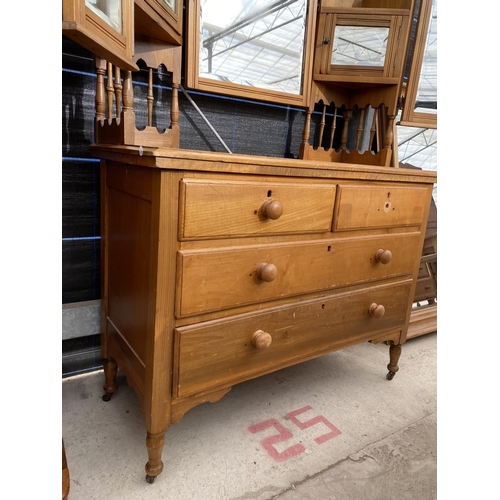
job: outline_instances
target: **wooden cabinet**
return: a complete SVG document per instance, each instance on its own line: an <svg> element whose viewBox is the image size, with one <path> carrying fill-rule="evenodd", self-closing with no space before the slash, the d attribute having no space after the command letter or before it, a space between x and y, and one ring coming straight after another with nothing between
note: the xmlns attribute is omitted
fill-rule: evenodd
<svg viewBox="0 0 500 500"><path fill-rule="evenodd" d="M103 59L125 71L138 71L139 69L134 58L136 51L136 37L145 37L149 40L161 41L176 46L182 46L183 0L62 0L62 33L92 52L99 58Z"/></svg>
<svg viewBox="0 0 500 500"><path fill-rule="evenodd" d="M310 84L308 115L305 123L300 158L347 163L393 166L394 131L409 37L413 0L322 0L319 5L316 27L312 78ZM322 113L317 133L311 134L311 115L315 110ZM313 144L308 143L312 134Z"/></svg>
<svg viewBox="0 0 500 500"><path fill-rule="evenodd" d="M182 45L183 0L134 0L135 31L136 35L163 41L175 45Z"/></svg>
<svg viewBox="0 0 500 500"><path fill-rule="evenodd" d="M372 84L398 84L401 77L406 52L404 46L409 25L409 9L396 9L360 7L335 7L335 2L324 0L319 17L316 42L313 79L318 81L343 82L352 87L366 86ZM366 40L370 40L371 46L366 45ZM373 43L378 39L378 44Z"/></svg>
<svg viewBox="0 0 500 500"><path fill-rule="evenodd" d="M429 172L303 160L269 158L144 147L93 145L93 151L102 161L103 353L105 360L105 400L116 390L116 368L124 370L141 403L147 434L148 461L145 469L149 483L164 469L161 458L165 429L181 420L186 411L200 403L219 400L235 384L360 342L390 342L389 379L398 371L398 360L407 332L435 175Z"/></svg>
<svg viewBox="0 0 500 500"><path fill-rule="evenodd" d="M94 155L102 160L102 353L105 360L105 401L116 391L116 370L123 370L139 399L147 433L146 479L151 483L163 471L162 452L166 429L197 404L218 401L234 384L343 348L366 341L390 343L387 379L394 377L410 321L435 176L433 172L394 168L394 122L398 110L414 0L305 0L283 4L266 2L268 8L205 38L200 45L201 1L187 1L186 48L183 44L183 1L174 0L63 0L63 32L96 54L96 107ZM307 107L299 160L179 150L179 91L183 61L189 86L202 90ZM234 33L270 14L275 19L287 13L270 31L294 63L275 62L275 70L287 69L286 78L271 78L273 83L294 80L281 91L264 82L262 88L234 82L243 76L213 73L215 42L237 41L232 49L259 37L242 38ZM160 132L154 124L154 75L161 64L171 76L170 126ZM147 71L147 127L136 127L132 74L141 64ZM255 61L264 66L261 49L269 43L259 39ZM311 135L312 114L322 117L315 132ZM207 68L200 66L200 50L207 50ZM301 48L289 47L288 38L293 33ZM429 1L422 0L422 9L427 13ZM230 49L219 45L219 55Z"/></svg>
<svg viewBox="0 0 500 500"><path fill-rule="evenodd" d="M133 59L134 47L134 35L133 0L62 0L62 33L89 50L99 57L107 60L125 70L132 71L139 70Z"/></svg>

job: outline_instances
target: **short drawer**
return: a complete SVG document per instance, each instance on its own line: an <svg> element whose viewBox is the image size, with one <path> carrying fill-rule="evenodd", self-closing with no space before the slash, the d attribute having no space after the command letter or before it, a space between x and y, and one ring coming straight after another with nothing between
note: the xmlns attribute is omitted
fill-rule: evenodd
<svg viewBox="0 0 500 500"><path fill-rule="evenodd" d="M334 226L334 230L341 230L419 225L424 221L424 215L430 203L430 192L428 188L415 186L397 186L349 185L338 185L339 192Z"/></svg>
<svg viewBox="0 0 500 500"><path fill-rule="evenodd" d="M325 240L303 243L267 245L204 250L187 250L178 252L176 302L176 317L182 317L297 295L412 273L419 256L420 233L402 233L396 234ZM389 251L390 260L377 258L378 254Z"/></svg>
<svg viewBox="0 0 500 500"><path fill-rule="evenodd" d="M340 294L332 297L306 301L294 306L269 309L265 312L235 316L229 319L206 322L191 326L176 328L175 333L176 351L174 371L175 375L174 386L178 396L184 396L212 388L231 385L292 364L296 360L304 360L338 348L349 342L369 340L377 333L402 327L405 322L411 288L411 279L394 284L374 286L360 291Z"/></svg>
<svg viewBox="0 0 500 500"><path fill-rule="evenodd" d="M336 185L302 184L266 181L260 182L238 182L234 181L185 179L181 183L180 199L179 236L181 240L237 237L288 233L295 234L329 232L331 228L336 189Z"/></svg>

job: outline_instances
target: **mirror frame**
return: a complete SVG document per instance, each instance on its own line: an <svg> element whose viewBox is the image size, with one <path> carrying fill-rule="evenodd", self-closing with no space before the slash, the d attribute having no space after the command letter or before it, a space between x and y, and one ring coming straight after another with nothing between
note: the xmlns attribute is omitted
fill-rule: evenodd
<svg viewBox="0 0 500 500"><path fill-rule="evenodd" d="M424 128L437 129L437 113L428 113L415 111L415 106L423 60L430 22L432 10L432 0L421 0L420 11L418 15L418 21L415 38L415 43L412 58L408 75L408 81L405 89L401 117L397 125Z"/></svg>
<svg viewBox="0 0 500 500"><path fill-rule="evenodd" d="M236 97L252 99L275 103L302 106L306 106L309 96L311 80L317 10L318 0L305 0L307 16L305 39L304 40L302 94L293 94L256 87L246 86L242 84L215 80L199 76L200 14L200 0L186 0L186 28L184 37L186 50L185 55L185 83L187 88Z"/></svg>

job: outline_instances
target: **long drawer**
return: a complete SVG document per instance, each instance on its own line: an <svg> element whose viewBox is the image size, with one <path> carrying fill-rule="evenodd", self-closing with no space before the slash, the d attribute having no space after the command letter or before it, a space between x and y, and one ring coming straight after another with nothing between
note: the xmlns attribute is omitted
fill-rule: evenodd
<svg viewBox="0 0 500 500"><path fill-rule="evenodd" d="M336 186L331 184L304 184L290 183L268 180L262 182L195 179L186 179L181 182L180 193L179 240L235 237L291 233L289 234L330 232L332 224Z"/></svg>
<svg viewBox="0 0 500 500"><path fill-rule="evenodd" d="M418 225L422 223L428 203L428 187L410 186L399 187L395 186L378 186L363 184L359 185L339 185L339 191L334 230L342 230L389 227Z"/></svg>
<svg viewBox="0 0 500 500"><path fill-rule="evenodd" d="M260 313L238 315L227 319L211 321L175 329L175 347L174 389L179 397L220 386L227 386L283 367L295 360L310 358L341 346L347 342L369 340L378 332L401 327L405 322L411 287L411 279L395 283L373 286L362 290L303 302L298 305L269 309Z"/></svg>
<svg viewBox="0 0 500 500"><path fill-rule="evenodd" d="M288 243L269 245L226 248L219 249L178 251L176 303L176 314L178 318L296 295L330 289L379 279L411 274L418 255L420 232L315 241L303 243ZM377 253L382 250L391 252L390 260L385 263L377 260Z"/></svg>

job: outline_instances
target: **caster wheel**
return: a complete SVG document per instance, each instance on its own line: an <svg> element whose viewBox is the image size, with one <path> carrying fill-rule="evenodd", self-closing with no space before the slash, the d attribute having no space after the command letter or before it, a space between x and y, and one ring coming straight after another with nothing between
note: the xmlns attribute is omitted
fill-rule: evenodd
<svg viewBox="0 0 500 500"><path fill-rule="evenodd" d="M389 373L386 375L387 380L392 380L394 378L395 374L396 373L391 372L387 372Z"/></svg>
<svg viewBox="0 0 500 500"><path fill-rule="evenodd" d="M154 476L146 475L146 480L149 484L153 484L156 478L156 476Z"/></svg>
<svg viewBox="0 0 500 500"><path fill-rule="evenodd" d="M105 402L109 402L111 399L112 395L110 394L105 394L102 396L102 400Z"/></svg>

